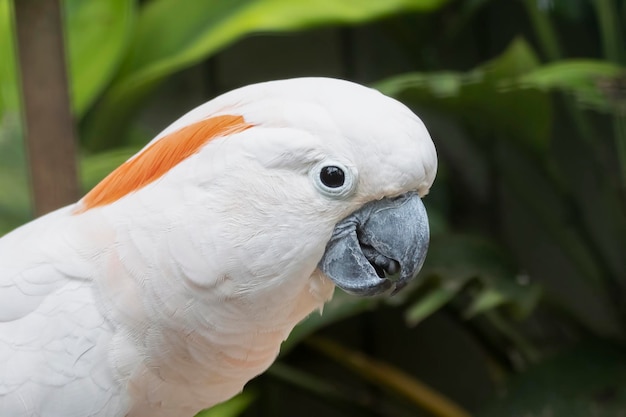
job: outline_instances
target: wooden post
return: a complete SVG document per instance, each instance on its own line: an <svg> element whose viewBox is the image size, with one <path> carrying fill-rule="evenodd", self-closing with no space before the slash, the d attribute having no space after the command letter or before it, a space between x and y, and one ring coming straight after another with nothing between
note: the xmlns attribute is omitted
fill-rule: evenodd
<svg viewBox="0 0 626 417"><path fill-rule="evenodd" d="M66 72L60 0L16 0L14 3L16 20L19 62L22 90L26 145L36 214L40 215L77 200L80 194L77 176L77 158L74 121L71 113L68 84Z"/></svg>

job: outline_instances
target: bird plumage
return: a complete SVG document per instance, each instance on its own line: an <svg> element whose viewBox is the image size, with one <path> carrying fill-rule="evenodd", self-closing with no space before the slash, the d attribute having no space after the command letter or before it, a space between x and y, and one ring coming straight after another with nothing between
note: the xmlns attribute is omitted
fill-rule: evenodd
<svg viewBox="0 0 626 417"><path fill-rule="evenodd" d="M238 393L246 382L266 369L277 356L280 345L295 325L331 298L335 283L317 267L336 224L367 203L413 191L425 194L434 180L437 162L434 146L422 122L407 107L371 89L336 79L304 78L256 84L230 92L196 108L169 126L143 149L78 202L26 224L0 239L0 415L50 417L85 416L189 416ZM327 187L318 177L323 166L338 166L345 172L346 181L341 187Z"/></svg>

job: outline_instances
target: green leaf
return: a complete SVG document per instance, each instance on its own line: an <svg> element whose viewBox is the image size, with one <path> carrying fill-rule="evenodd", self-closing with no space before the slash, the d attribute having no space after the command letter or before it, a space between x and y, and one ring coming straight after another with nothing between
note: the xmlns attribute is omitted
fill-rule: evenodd
<svg viewBox="0 0 626 417"><path fill-rule="evenodd" d="M101 106L92 114L86 127L86 134L92 148L113 147L137 108L160 81L178 71L197 63L245 35L258 32L278 32L299 30L330 24L354 24L405 11L431 10L444 4L448 0L391 0L382 2L378 0L318 0L305 2L286 0L235 0L227 2L218 1L174 0L155 0L148 3L142 8L137 24L137 28L128 54L111 88L105 96Z"/></svg>
<svg viewBox="0 0 626 417"><path fill-rule="evenodd" d="M12 2L8 0L0 0L0 191L0 236L25 222L31 217L29 187L24 150L22 140L21 122L19 113L20 105L18 80L16 62L16 53L13 36L13 17Z"/></svg>
<svg viewBox="0 0 626 417"><path fill-rule="evenodd" d="M256 395L248 391L246 391L225 402L217 405L209 409L202 411L195 416L197 417L235 417L241 415L255 399Z"/></svg>
<svg viewBox="0 0 626 417"><path fill-rule="evenodd" d="M626 352L622 346L617 346L604 341L595 340L585 342L546 361L513 378L502 392L502 396L478 413L476 417L501 417L506 416L543 417L547 416L558 417L589 417L593 416L610 417L622 417L626 406Z"/></svg>
<svg viewBox="0 0 626 417"><path fill-rule="evenodd" d="M416 325L451 301L455 295L459 292L460 288L449 287L441 286L430 291L425 295L421 296L419 300L407 309L405 316L406 321L408 325L412 326Z"/></svg>
<svg viewBox="0 0 626 417"><path fill-rule="evenodd" d="M445 0L406 0L374 1L350 0L344 1L320 0L305 2L296 2L288 0L239 0L228 2L211 1L207 2L171 0L155 0L148 4L142 12L130 53L121 71L121 77L117 85L129 84L126 88L133 88L131 84L139 84L153 81L198 61L242 35L247 33L265 31L290 31L331 24L354 24L406 10L429 10L445 4Z"/></svg>
<svg viewBox="0 0 626 417"><path fill-rule="evenodd" d="M475 295L472 302L465 312L465 318L471 318L481 313L495 308L501 305L507 301L506 295L499 291L493 288L485 288Z"/></svg>
<svg viewBox="0 0 626 417"><path fill-rule="evenodd" d="M534 308L539 300L541 291L539 286L528 282L527 278L520 276L513 264L495 245L484 239L471 236L449 235L432 238L429 253L421 275L426 285L436 285L437 290L431 290L407 311L408 322L422 320L429 314L435 311L438 304L443 304L462 289L472 284L472 301L464 313L467 318L497 307L503 306L507 307L507 312L520 319L528 315Z"/></svg>
<svg viewBox="0 0 626 417"><path fill-rule="evenodd" d="M611 113L615 111L617 105L626 110L626 101L619 92L626 76L626 68L617 65L606 61L590 60L566 60L543 66L524 75L518 80L521 86L546 90L557 90L572 94L580 105L592 109Z"/></svg>
<svg viewBox="0 0 626 417"><path fill-rule="evenodd" d="M18 111L20 107L19 95L20 95L18 83L16 59L16 51L13 36L13 17L12 2L9 0L0 0L0 121L5 111Z"/></svg>
<svg viewBox="0 0 626 417"><path fill-rule="evenodd" d="M73 109L78 116L83 114L110 81L118 68L126 50L133 28L135 9L134 0L65 0L64 4L67 44L69 59L69 73L71 81L71 90Z"/></svg>
<svg viewBox="0 0 626 417"><path fill-rule="evenodd" d="M64 0L66 35L66 46L69 59L68 71L71 82L71 94L73 109L77 115L81 116L111 80L124 55L134 20L134 2L127 0ZM19 109L19 86L17 74L17 61L12 14L12 2L8 0L0 0L0 116L4 108L15 111Z"/></svg>
<svg viewBox="0 0 626 417"><path fill-rule="evenodd" d="M550 133L551 105L549 96L535 89L530 89L514 83L520 77L537 68L539 64L536 55L528 44L522 39L515 39L499 57L467 73L451 72L413 73L396 76L377 83L376 87L384 93L396 97L405 102L452 114L468 126L482 134L496 134L516 140L537 150L546 150Z"/></svg>

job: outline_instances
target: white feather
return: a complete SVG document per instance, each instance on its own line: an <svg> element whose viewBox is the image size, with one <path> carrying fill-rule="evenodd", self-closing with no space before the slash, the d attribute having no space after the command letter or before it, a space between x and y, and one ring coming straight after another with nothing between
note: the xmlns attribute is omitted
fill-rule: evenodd
<svg viewBox="0 0 626 417"><path fill-rule="evenodd" d="M221 114L240 115L255 127L227 137L216 139L148 185L108 205L77 214L73 205L31 222L0 239L0 415L52 417L81 416L138 417L190 416L239 392L246 382L269 367L292 328L331 297L334 285L316 269L335 223L368 201L413 190L425 194L434 179L437 157L431 140L420 119L401 104L373 90L341 80L310 78L263 83L235 90L191 111L162 132L154 141L196 121ZM346 165L356 187L346 198L331 198L317 190L310 172L326 160Z"/></svg>

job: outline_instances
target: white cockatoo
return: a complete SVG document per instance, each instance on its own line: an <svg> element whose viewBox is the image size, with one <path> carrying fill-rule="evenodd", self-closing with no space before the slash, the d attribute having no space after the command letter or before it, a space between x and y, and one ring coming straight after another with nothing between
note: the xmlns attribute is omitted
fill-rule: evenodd
<svg viewBox="0 0 626 417"><path fill-rule="evenodd" d="M437 162L434 144L420 119L402 104L374 90L346 81L324 78L303 78L261 83L234 90L192 110L163 131L142 150L110 174L81 200L35 220L0 238L0 416L73 417L186 417L240 393L245 383L268 368L293 327L331 298L335 285L358 296L397 291L419 272L428 244L428 220L420 197L427 193L435 177Z"/></svg>

